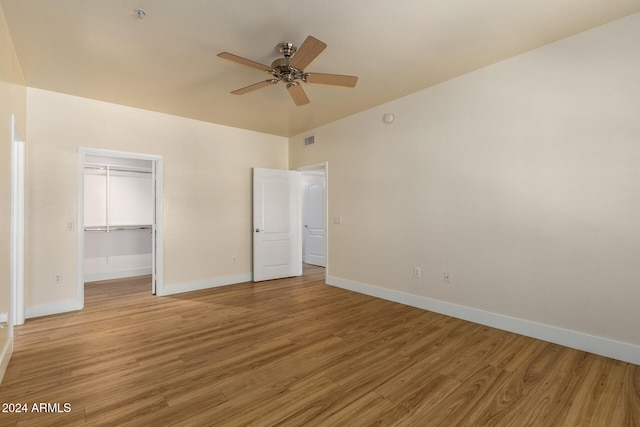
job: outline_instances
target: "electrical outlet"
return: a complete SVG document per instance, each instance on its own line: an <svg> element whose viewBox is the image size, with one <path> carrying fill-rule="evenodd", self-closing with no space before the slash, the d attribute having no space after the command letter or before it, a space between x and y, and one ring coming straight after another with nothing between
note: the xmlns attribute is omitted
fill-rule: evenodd
<svg viewBox="0 0 640 427"><path fill-rule="evenodd" d="M60 283L62 282L61 273L56 273L54 276L54 283Z"/></svg>
<svg viewBox="0 0 640 427"><path fill-rule="evenodd" d="M451 277L449 273L448 272L444 272L443 275L443 279L445 283L451 283Z"/></svg>
<svg viewBox="0 0 640 427"><path fill-rule="evenodd" d="M414 278L421 278L421 268L416 266L414 266L414 274L413 272Z"/></svg>
<svg viewBox="0 0 640 427"><path fill-rule="evenodd" d="M236 263L237 259L237 258L238 257L234 256L232 258L231 257L232 263Z"/></svg>

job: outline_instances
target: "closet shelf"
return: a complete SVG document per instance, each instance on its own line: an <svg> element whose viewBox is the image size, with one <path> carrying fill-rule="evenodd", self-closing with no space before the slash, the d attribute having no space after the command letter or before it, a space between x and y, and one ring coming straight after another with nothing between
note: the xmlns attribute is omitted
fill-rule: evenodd
<svg viewBox="0 0 640 427"><path fill-rule="evenodd" d="M94 226L84 227L84 231L90 231L107 232L111 231L134 230L152 230L153 226L151 225L119 225L117 226Z"/></svg>

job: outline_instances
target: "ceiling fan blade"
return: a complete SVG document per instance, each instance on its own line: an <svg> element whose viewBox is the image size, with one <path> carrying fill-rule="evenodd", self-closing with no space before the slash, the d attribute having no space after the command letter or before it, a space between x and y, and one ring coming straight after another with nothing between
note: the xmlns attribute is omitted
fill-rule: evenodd
<svg viewBox="0 0 640 427"><path fill-rule="evenodd" d="M277 83L279 81L276 79L271 79L264 81L253 84L233 91L230 93L234 94L239 95L245 94L258 89Z"/></svg>
<svg viewBox="0 0 640 427"><path fill-rule="evenodd" d="M332 74L318 73L307 73L305 79L306 82L310 83L331 85L349 87L355 87L358 80L358 76L352 76Z"/></svg>
<svg viewBox="0 0 640 427"><path fill-rule="evenodd" d="M294 102L297 106L301 106L309 103L310 101L301 85L297 83L293 84L288 84L287 87L289 93Z"/></svg>
<svg viewBox="0 0 640 427"><path fill-rule="evenodd" d="M260 70L268 72L273 70L273 68L269 66L247 59L227 52L223 52L216 55L219 57L239 64Z"/></svg>
<svg viewBox="0 0 640 427"><path fill-rule="evenodd" d="M298 70L302 70L308 66L327 46L325 43L311 36L308 36L293 56L290 62L290 66Z"/></svg>

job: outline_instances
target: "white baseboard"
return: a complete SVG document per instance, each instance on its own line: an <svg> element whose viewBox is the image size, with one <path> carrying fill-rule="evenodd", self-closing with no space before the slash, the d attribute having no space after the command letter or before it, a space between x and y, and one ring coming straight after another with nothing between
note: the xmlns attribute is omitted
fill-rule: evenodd
<svg viewBox="0 0 640 427"><path fill-rule="evenodd" d="M13 348L13 339L10 337L5 337L4 341L1 345L0 354L0 384L1 384L12 354Z"/></svg>
<svg viewBox="0 0 640 427"><path fill-rule="evenodd" d="M206 289L252 281L254 276L250 273L244 273L246 274L235 275L195 281L168 285L165 284L162 292L162 296L170 295Z"/></svg>
<svg viewBox="0 0 640 427"><path fill-rule="evenodd" d="M105 272L89 274L85 274L84 278L84 282L89 282L105 280L109 280L129 277L133 277L147 275L152 274L152 267L146 268L141 268L129 270L117 271Z"/></svg>
<svg viewBox="0 0 640 427"><path fill-rule="evenodd" d="M379 287L333 276L327 276L327 284L360 293L461 319L557 344L576 349L635 364L640 366L640 346L582 333L557 327L512 317L411 294Z"/></svg>
<svg viewBox="0 0 640 427"><path fill-rule="evenodd" d="M68 300L58 301L51 303L26 307L26 318L32 318L74 311L82 310L84 302L76 299L70 299Z"/></svg>

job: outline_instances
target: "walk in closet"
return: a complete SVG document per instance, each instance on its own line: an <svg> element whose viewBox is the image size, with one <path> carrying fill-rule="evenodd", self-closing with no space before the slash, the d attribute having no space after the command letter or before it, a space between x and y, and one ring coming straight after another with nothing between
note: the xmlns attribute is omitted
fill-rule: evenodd
<svg viewBox="0 0 640 427"><path fill-rule="evenodd" d="M84 282L143 275L152 273L154 197L152 161L146 160L92 155L85 158L84 179Z"/></svg>

